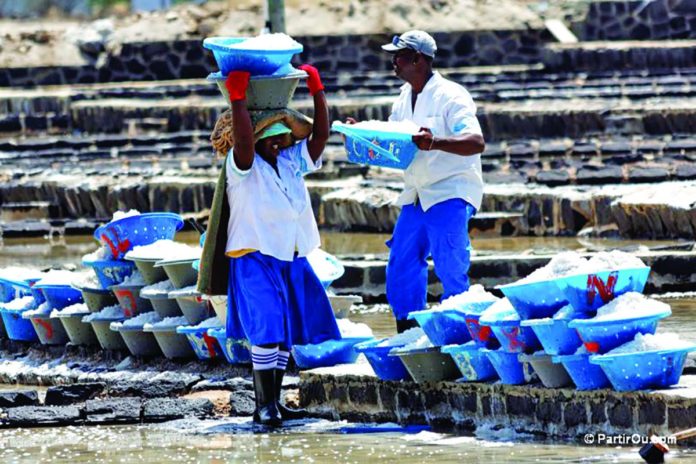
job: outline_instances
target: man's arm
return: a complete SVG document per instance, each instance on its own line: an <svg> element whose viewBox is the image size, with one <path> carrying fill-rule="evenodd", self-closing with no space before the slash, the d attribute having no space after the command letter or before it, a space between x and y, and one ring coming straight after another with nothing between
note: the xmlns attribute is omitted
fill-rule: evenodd
<svg viewBox="0 0 696 464"><path fill-rule="evenodd" d="M316 162L320 157L324 150L330 134L328 106L323 86L317 69L310 65L303 65L298 68L308 73L307 85L314 100L314 117L312 133L307 144L307 148L312 161Z"/></svg>
<svg viewBox="0 0 696 464"><path fill-rule="evenodd" d="M441 150L450 153L462 156L468 156L480 154L485 150L485 142L483 136L479 134L464 134L448 137L435 137L429 129L425 128L421 128L419 133L413 136L413 140L420 150L428 151L431 150Z"/></svg>
<svg viewBox="0 0 696 464"><path fill-rule="evenodd" d="M254 157L254 146L253 127L246 103L246 91L248 86L250 75L248 72L238 71L229 72L225 85L229 92L232 109L234 142L233 153L235 165L242 170L247 170L251 168Z"/></svg>

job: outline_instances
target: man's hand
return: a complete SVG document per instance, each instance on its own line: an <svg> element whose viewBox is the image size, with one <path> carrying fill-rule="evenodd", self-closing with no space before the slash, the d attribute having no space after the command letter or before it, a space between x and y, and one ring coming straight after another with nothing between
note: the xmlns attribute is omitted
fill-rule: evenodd
<svg viewBox="0 0 696 464"><path fill-rule="evenodd" d="M418 133L412 136L412 140L420 150L428 151L432 149L435 139L433 135L431 130L427 128L421 127Z"/></svg>
<svg viewBox="0 0 696 464"><path fill-rule="evenodd" d="M228 76L225 82L225 86L229 93L229 97L231 102L245 99L250 77L250 73L245 71L231 71Z"/></svg>
<svg viewBox="0 0 696 464"><path fill-rule="evenodd" d="M314 66L307 64L302 65L297 68L304 71L308 74L307 83L311 96L313 96L324 89L318 70Z"/></svg>
<svg viewBox="0 0 696 464"><path fill-rule="evenodd" d="M351 125L357 124L358 121L355 119L351 117L347 117L345 123Z"/></svg>

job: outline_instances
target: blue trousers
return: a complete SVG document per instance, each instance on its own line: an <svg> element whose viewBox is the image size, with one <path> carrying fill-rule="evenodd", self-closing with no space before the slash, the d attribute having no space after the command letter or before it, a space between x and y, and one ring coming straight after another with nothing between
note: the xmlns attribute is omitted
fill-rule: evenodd
<svg viewBox="0 0 696 464"><path fill-rule="evenodd" d="M467 291L469 287L468 273L470 265L470 242L468 234L468 221L476 212L475 208L463 199L450 199L437 204L424 212L420 204L403 206L395 227L392 238L386 244L391 248L386 273L386 286L387 298L397 319L406 319L410 312L425 309L426 305L428 277L428 265L426 259L431 255L434 262L435 272L444 287L443 299Z"/></svg>
<svg viewBox="0 0 696 464"><path fill-rule="evenodd" d="M289 349L294 345L315 344L331 339L341 339L340 334L330 302L322 285L306 258L295 258L292 262L282 261L270 256L264 255L257 251L238 258L230 258L230 272L228 294L227 336L237 339L248 339L252 345L262 345L279 344Z"/></svg>

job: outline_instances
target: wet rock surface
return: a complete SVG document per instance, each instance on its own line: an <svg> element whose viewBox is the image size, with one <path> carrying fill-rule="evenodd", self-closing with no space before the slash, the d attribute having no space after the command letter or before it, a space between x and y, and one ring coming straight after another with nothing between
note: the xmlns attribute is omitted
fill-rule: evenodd
<svg viewBox="0 0 696 464"><path fill-rule="evenodd" d="M6 391L0 392L0 408L7 408L25 406L34 406L39 404L37 392L32 390L23 390L19 391Z"/></svg>
<svg viewBox="0 0 696 464"><path fill-rule="evenodd" d="M65 405L82 402L92 399L104 392L106 385L103 383L78 383L76 384L48 387L44 403L48 406Z"/></svg>

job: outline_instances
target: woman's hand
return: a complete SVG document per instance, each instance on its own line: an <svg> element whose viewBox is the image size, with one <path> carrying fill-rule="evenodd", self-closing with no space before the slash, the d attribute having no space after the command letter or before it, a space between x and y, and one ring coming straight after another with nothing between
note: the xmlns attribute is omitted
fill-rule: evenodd
<svg viewBox="0 0 696 464"><path fill-rule="evenodd" d="M304 71L308 74L307 83L311 96L315 95L319 92L324 90L324 86L321 80L318 70L314 66L307 64L302 65L297 68Z"/></svg>
<svg viewBox="0 0 696 464"><path fill-rule="evenodd" d="M230 71L225 82L225 86L229 93L229 97L231 102L245 99L250 77L250 73L245 71Z"/></svg>

